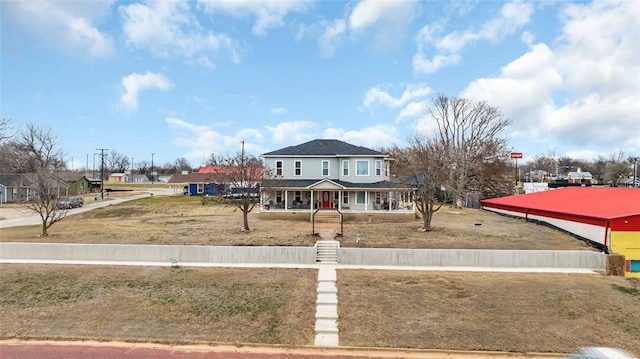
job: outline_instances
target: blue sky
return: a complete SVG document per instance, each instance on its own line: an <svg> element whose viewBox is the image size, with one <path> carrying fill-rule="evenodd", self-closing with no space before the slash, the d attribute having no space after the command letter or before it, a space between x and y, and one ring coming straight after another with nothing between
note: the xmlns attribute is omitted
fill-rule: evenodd
<svg viewBox="0 0 640 359"><path fill-rule="evenodd" d="M433 131L428 109L434 96L441 94L488 101L513 121L505 133L513 150L524 153L525 158L549 153L587 159L621 150L628 155L640 155L640 9L640 1L601 2L537 1L439 1L365 0L358 1L222 0L198 1L32 1L1 0L0 112L18 127L29 122L54 129L74 170L92 164L95 148L113 149L137 161L154 159L159 165L184 156L196 167L212 153L223 156L237 152L243 140L247 151L256 155L317 138L334 138L373 148L404 145L413 134Z"/></svg>

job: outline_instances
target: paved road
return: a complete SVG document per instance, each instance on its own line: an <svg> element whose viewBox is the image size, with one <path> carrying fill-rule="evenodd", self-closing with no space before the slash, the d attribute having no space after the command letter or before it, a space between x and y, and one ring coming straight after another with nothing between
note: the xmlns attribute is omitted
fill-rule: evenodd
<svg viewBox="0 0 640 359"><path fill-rule="evenodd" d="M67 215L68 216L89 211L93 209L104 207L128 201L146 197L153 195L169 195L171 194L170 190L156 190L154 189L148 193L127 197L111 199L98 202L88 202L82 207L68 210ZM0 220L0 229L5 228L22 226L37 225L43 223L40 217L36 212L27 211L28 214L18 217Z"/></svg>
<svg viewBox="0 0 640 359"><path fill-rule="evenodd" d="M413 359L417 358L426 359L543 359L558 358L558 356L547 354L508 353L491 352L421 351L422 350L395 351L375 349L325 348L306 348L219 346L183 346L175 347L152 344L110 343L69 343L5 341L0 343L0 358L5 359L34 359L38 358L57 359L177 359L366 359Z"/></svg>

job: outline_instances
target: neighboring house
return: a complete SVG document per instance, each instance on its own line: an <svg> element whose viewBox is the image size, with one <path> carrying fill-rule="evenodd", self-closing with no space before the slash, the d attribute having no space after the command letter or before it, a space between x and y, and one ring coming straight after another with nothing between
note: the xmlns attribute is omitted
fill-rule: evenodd
<svg viewBox="0 0 640 359"><path fill-rule="evenodd" d="M640 178L638 177L630 177L625 180L620 181L619 183L619 187L623 187L640 188Z"/></svg>
<svg viewBox="0 0 640 359"><path fill-rule="evenodd" d="M143 183L150 182L150 180L146 175L142 174L133 174L131 177L131 181L134 183Z"/></svg>
<svg viewBox="0 0 640 359"><path fill-rule="evenodd" d="M172 175L168 182L171 186L174 193L180 193L191 196L215 196L223 193L225 189L224 185L218 185L213 180L211 174L205 173L191 173L187 174L176 174Z"/></svg>
<svg viewBox="0 0 640 359"><path fill-rule="evenodd" d="M567 179L569 183L588 183L590 184L592 182L593 178L592 174L589 172L584 172L579 168L574 172L569 172L567 175Z"/></svg>
<svg viewBox="0 0 640 359"><path fill-rule="evenodd" d="M333 139L317 139L296 146L292 146L263 154L265 172L269 174L263 181L261 201L261 213L268 215L280 212L308 214L320 209L336 209L346 213L371 215L375 214L386 215L397 214L403 216L414 216L414 208L412 198L412 189L392 181L389 171L391 158L384 153Z"/></svg>
<svg viewBox="0 0 640 359"><path fill-rule="evenodd" d="M32 186L34 183L35 176L31 174L0 174L0 183L4 188L4 202L12 203L28 201L30 197L33 193Z"/></svg>
<svg viewBox="0 0 640 359"><path fill-rule="evenodd" d="M91 183L89 179L85 175L72 172L60 172L55 174L57 177L66 182L69 187L68 191L69 195L76 195L91 192Z"/></svg>
<svg viewBox="0 0 640 359"><path fill-rule="evenodd" d="M170 179L173 176L167 175L157 176L157 182L164 183L168 183Z"/></svg>
<svg viewBox="0 0 640 359"><path fill-rule="evenodd" d="M108 181L110 183L126 183L128 180L128 175L125 173L113 173L109 176Z"/></svg>
<svg viewBox="0 0 640 359"><path fill-rule="evenodd" d="M7 189L5 185L0 184L0 205L7 202Z"/></svg>
<svg viewBox="0 0 640 359"><path fill-rule="evenodd" d="M33 200L35 195L37 197L37 178L35 174L30 173L28 174L0 174L0 184L3 188L5 198L7 203L27 202ZM52 188L55 196L64 197L69 195L69 187L67 183L61 179L54 177L50 179L51 181L50 188Z"/></svg>

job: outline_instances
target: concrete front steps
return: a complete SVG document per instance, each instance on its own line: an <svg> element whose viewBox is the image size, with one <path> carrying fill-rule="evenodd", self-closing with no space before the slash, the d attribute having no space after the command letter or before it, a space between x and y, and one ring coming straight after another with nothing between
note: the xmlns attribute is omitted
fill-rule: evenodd
<svg viewBox="0 0 640 359"><path fill-rule="evenodd" d="M318 276L318 283L316 309L315 338L315 346L339 346L339 341L338 319L337 306L337 289L336 285L337 277L337 273L334 266L327 265L319 267Z"/></svg>
<svg viewBox="0 0 640 359"><path fill-rule="evenodd" d="M323 263L336 264L338 259L338 250L340 246L340 242L333 240L322 240L316 242L316 262Z"/></svg>

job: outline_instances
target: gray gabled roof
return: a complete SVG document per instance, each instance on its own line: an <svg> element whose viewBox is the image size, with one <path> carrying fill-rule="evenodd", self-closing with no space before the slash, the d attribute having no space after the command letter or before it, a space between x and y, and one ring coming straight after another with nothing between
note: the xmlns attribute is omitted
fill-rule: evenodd
<svg viewBox="0 0 640 359"><path fill-rule="evenodd" d="M263 156L320 156L365 156L386 157L387 155L381 152L369 149L365 147L352 145L343 141L332 139L317 139L299 145L287 147L263 154Z"/></svg>

